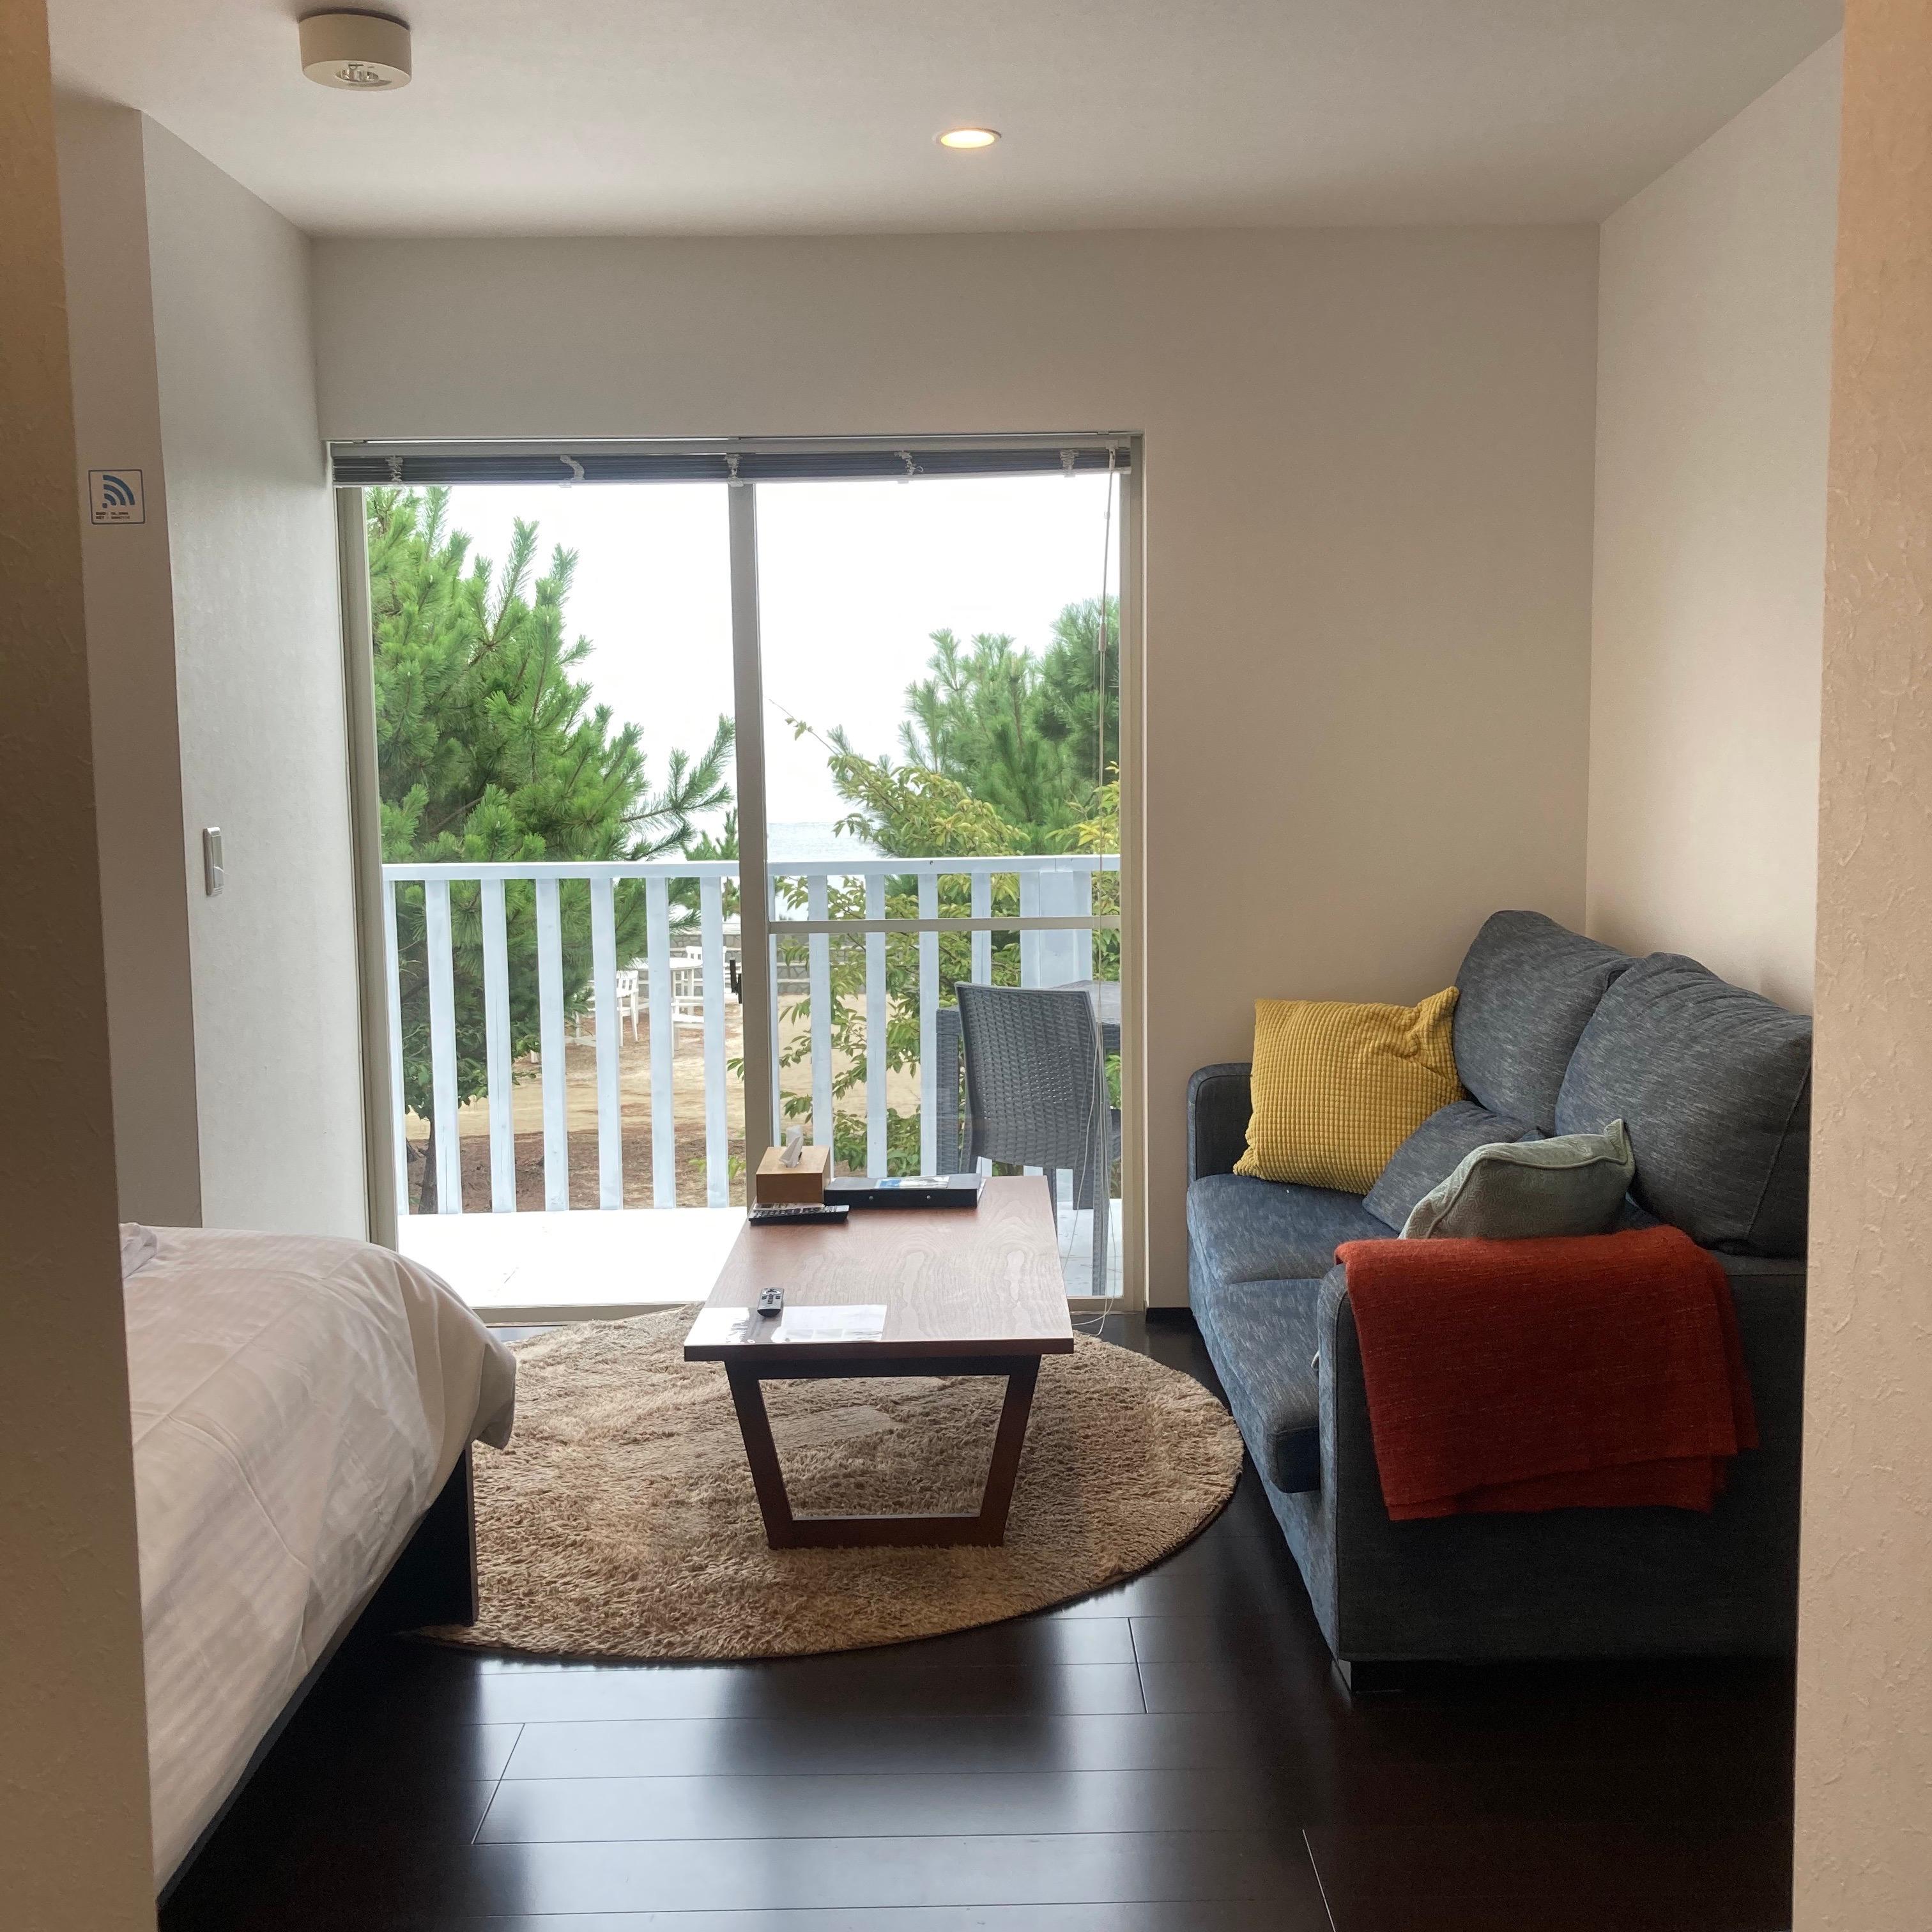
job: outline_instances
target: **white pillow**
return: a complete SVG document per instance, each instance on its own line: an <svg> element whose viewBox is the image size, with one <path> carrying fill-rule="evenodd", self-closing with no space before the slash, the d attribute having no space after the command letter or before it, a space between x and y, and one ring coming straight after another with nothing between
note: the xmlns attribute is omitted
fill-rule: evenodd
<svg viewBox="0 0 1932 1932"><path fill-rule="evenodd" d="M152 1260L158 1250L158 1238L152 1229L140 1224L120 1224L120 1244L122 1276L124 1282Z"/></svg>

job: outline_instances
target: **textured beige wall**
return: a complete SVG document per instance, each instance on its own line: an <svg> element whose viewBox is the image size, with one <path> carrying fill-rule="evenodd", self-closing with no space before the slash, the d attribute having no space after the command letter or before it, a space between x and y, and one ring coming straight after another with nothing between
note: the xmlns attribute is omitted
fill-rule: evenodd
<svg viewBox="0 0 1932 1932"><path fill-rule="evenodd" d="M1818 735L1840 57L1836 42L1822 50L1605 223L1601 241L1587 916L1591 932L1628 950L1687 951L1725 976L1802 1010L1811 1005L1814 948Z"/></svg>
<svg viewBox="0 0 1932 1932"><path fill-rule="evenodd" d="M150 119L142 123L149 263L171 570L179 741L177 864L187 874L202 1218L207 1225L360 1236L366 1232L360 1076L360 1036L333 510L315 414L308 241L280 216ZM223 828L227 875L225 892L212 898L202 889L201 827Z"/></svg>
<svg viewBox="0 0 1932 1932"><path fill-rule="evenodd" d="M1596 235L1588 229L1132 235L709 242L319 242L316 343L323 428L330 436L836 434L1098 428L1146 433L1146 899L1150 1298L1184 1299L1184 1092L1194 1066L1248 1054L1258 994L1414 999L1446 983L1482 917L1499 906L1535 906L1574 924L1582 914Z"/></svg>
<svg viewBox="0 0 1932 1932"><path fill-rule="evenodd" d="M139 526L82 526L102 900L122 1218L152 1224L198 1225L202 1216L187 877L182 848L182 813L167 496L157 384L141 115L129 109L68 101L58 110L59 161L79 468L137 468L142 474L147 520Z"/></svg>
<svg viewBox="0 0 1932 1932"><path fill-rule="evenodd" d="M129 1932L153 1924L139 1589L124 1340L116 1238L112 1112L94 840L86 645L50 82L44 10L29 3L0 8L0 758L9 792L0 825L0 1018L8 1043L6 1107L0 1111L0 1323L7 1354L0 1435L0 1921L36 1932Z"/></svg>
<svg viewBox="0 0 1932 1932"><path fill-rule="evenodd" d="M1798 1698L1796 1922L1802 1932L1921 1932L1932 1919L1932 4L1927 0L1851 0L1847 14L1830 476L1822 758L1816 1102Z"/></svg>

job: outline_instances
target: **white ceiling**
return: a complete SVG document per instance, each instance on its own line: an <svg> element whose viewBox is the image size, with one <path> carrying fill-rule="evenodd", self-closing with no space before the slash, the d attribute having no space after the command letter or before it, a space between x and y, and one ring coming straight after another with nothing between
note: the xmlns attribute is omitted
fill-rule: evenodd
<svg viewBox="0 0 1932 1932"><path fill-rule="evenodd" d="M795 232L1306 224L1564 221L1600 218L1703 139L1837 30L1840 0L398 0L415 32L416 82L399 94L370 97L318 88L300 74L295 20L324 0L50 0L57 75L70 90L141 108L307 230L322 233ZM1006 139L980 154L941 152L933 135L962 122L998 127Z"/></svg>

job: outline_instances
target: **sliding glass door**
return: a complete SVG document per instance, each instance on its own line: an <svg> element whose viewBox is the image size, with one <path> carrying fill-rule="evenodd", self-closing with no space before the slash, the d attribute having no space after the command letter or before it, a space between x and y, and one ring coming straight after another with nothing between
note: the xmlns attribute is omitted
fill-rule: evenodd
<svg viewBox="0 0 1932 1932"><path fill-rule="evenodd" d="M1118 476L1095 470L1073 474L760 484L757 515L766 747L766 851L772 911L777 1123L832 1148L841 1172L904 1175L970 1170L976 1142L999 1144L1009 1166L1044 1170L1075 1124L1099 1126L1102 1106L1072 1055L986 1075L968 1094L958 986L1085 990L1108 1046L1099 1070L1118 1106L1119 1043ZM1119 1293L1118 1192L1112 1151L1076 1202L1074 1167L1057 1170L1060 1226L1071 1288L1102 1295ZM1046 1009L1078 1024L1078 1008L1064 1001Z"/></svg>
<svg viewBox="0 0 1932 1932"><path fill-rule="evenodd" d="M1053 1174L1070 1295L1115 1300L1138 1287L1122 1239L1120 1108L1134 1061L1122 943L1122 552L1132 547L1132 448L1123 438L884 451L872 446L530 448L356 445L334 452L343 506L352 683L370 715L363 802L380 862L364 866L370 1034L382 1042L370 1122L397 1209L396 1238L496 1315L536 1318L690 1298L734 1232L748 1166L790 1128L833 1149L839 1171L901 1174L1024 1168ZM1090 1011L1086 1058L1014 1069L974 1060L959 986L982 987L999 1024L1031 992L1077 993L1025 1009L1076 1038Z"/></svg>

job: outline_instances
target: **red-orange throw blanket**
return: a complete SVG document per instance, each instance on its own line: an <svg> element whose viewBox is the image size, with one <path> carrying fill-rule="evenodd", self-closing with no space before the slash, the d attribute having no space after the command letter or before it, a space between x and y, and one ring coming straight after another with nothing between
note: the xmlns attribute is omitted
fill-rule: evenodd
<svg viewBox="0 0 1932 1932"><path fill-rule="evenodd" d="M1727 1459L1758 1438L1729 1281L1719 1262L1675 1227L1660 1226L1599 1237L1499 1241L1458 1239L1350 1241L1338 1248L1355 1320L1384 1502L1394 1520L1576 1508L1662 1506L1708 1511L1724 1485Z"/></svg>

